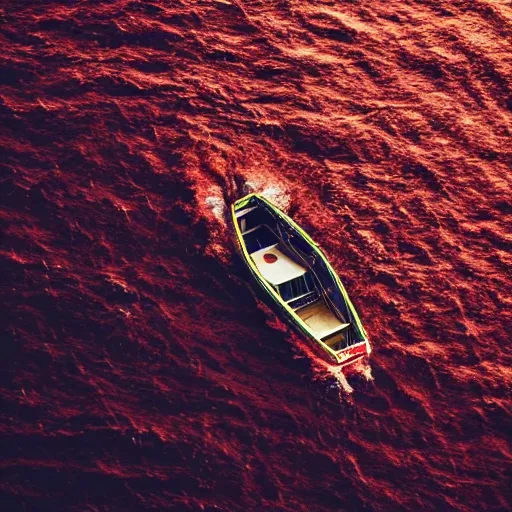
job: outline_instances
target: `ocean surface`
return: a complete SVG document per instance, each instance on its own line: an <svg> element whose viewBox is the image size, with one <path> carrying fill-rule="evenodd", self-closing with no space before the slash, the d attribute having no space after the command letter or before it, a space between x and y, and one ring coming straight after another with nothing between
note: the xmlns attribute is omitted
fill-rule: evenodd
<svg viewBox="0 0 512 512"><path fill-rule="evenodd" d="M161 511L292 512L510 511L512 507L511 311L512 7L506 0L392 0L28 1L0 0L0 246L1 306L0 511ZM230 203L247 192L260 192L294 218L321 246L344 282L372 342L371 362L346 374L316 358L308 341L291 331L257 298L231 239L227 214Z"/></svg>

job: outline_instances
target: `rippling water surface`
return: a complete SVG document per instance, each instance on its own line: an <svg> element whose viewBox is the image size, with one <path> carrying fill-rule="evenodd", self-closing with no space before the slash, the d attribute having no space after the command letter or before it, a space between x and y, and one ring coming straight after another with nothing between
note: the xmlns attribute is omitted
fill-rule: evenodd
<svg viewBox="0 0 512 512"><path fill-rule="evenodd" d="M196 1L34 1L0 3L0 81L2 340L1 478L2 510L45 511L124 511L128 510L365 512L510 510L511 422L510 172L512 9L506 0ZM250 190L260 192L284 209L318 241L340 274L369 333L374 349L369 367L349 377L314 358L307 341L289 331L250 291L247 274L231 245L225 207Z"/></svg>

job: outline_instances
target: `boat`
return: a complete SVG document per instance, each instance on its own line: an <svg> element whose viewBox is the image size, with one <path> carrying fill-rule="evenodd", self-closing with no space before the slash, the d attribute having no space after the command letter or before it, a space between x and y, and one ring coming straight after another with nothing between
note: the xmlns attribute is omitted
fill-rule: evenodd
<svg viewBox="0 0 512 512"><path fill-rule="evenodd" d="M357 313L341 281L317 243L288 216L261 195L252 193L243 197L232 204L231 217L236 245L242 258L265 294L276 307L281 317L311 340L318 353L330 362L343 367L368 358L371 348L368 338Z"/></svg>

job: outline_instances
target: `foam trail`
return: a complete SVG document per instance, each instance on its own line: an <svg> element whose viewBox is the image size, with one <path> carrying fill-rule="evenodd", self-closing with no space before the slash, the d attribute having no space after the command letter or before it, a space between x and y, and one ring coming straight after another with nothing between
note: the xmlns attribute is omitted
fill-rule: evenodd
<svg viewBox="0 0 512 512"><path fill-rule="evenodd" d="M224 199L221 188L218 186L211 186L208 192L209 195L205 198L204 202L206 206L213 214L216 219L224 225L225 225L225 214L227 206Z"/></svg>
<svg viewBox="0 0 512 512"><path fill-rule="evenodd" d="M275 183L269 183L262 179L254 179L252 180L247 180L245 184L248 191L260 194L282 210L286 212L290 206L291 198L288 192L284 189L282 185Z"/></svg>
<svg viewBox="0 0 512 512"><path fill-rule="evenodd" d="M294 357L305 357L311 361L314 374L313 379L321 381L328 382L339 390L341 400L352 394L354 390L347 380L347 376L361 375L367 380L373 380L371 373L371 367L366 363L358 363L343 368L338 365L329 363L315 353L311 347L309 347L306 341L293 336L293 345L298 348L302 354Z"/></svg>
<svg viewBox="0 0 512 512"><path fill-rule="evenodd" d="M353 389L348 382L343 372L343 368L332 366L328 370L331 375L336 379L336 383L341 395L341 391L348 395L353 394Z"/></svg>
<svg viewBox="0 0 512 512"><path fill-rule="evenodd" d="M372 374L372 370L371 366L367 363L361 365L361 370L360 372L364 377L367 381L373 381L374 379Z"/></svg>

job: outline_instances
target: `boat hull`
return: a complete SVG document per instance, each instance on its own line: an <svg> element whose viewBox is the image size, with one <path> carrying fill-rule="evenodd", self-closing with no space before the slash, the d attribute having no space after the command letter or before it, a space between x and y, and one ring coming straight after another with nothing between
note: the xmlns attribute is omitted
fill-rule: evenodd
<svg viewBox="0 0 512 512"><path fill-rule="evenodd" d="M292 328L309 339L316 353L329 363L344 367L368 358L371 348L365 332L355 310L348 297L339 278L316 243L291 219L264 198L256 194L250 194L235 202L231 209L231 223L233 230L233 237L235 245L242 259L251 273L252 277L258 284L261 292L259 296L275 310L279 317L286 321ZM300 234L302 240L308 244L313 255L321 258L322 264L331 276L336 286L345 299L351 315L357 322L359 332L363 334L362 339L358 342L340 351L334 351L314 335L312 331L282 299L276 291L262 276L246 248L243 237L237 221L236 213L246 205L261 204L270 209L296 233Z"/></svg>

